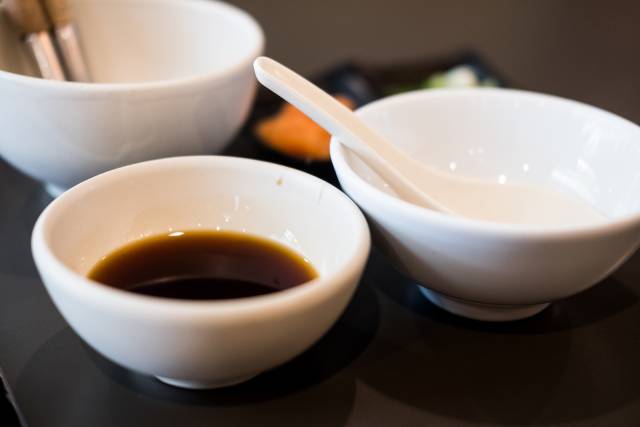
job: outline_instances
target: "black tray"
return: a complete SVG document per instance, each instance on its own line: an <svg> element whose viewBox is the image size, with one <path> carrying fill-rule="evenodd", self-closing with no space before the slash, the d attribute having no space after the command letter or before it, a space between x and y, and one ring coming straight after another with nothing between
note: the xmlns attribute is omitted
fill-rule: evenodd
<svg viewBox="0 0 640 427"><path fill-rule="evenodd" d="M490 425L639 426L640 418L640 255L633 256L616 274L586 292L557 303L531 319L503 324L481 323L452 316L426 302L413 282L395 272L374 248L356 296L338 322L322 340L294 361L241 385L214 391L190 391L174 388L116 366L91 350L71 331L52 304L37 275L30 253L30 231L38 215L50 200L40 185L0 161L0 366L12 397L28 426L185 426L196 425L253 426L483 426ZM262 91L251 120L225 154L259 158L298 167L336 184L335 176L329 163L310 164L290 160L258 145L251 133L253 121L277 109L278 101ZM444 60L389 69L371 68L348 64L323 77L330 79L350 72L367 80L374 98L385 84L407 82L435 69L445 69L464 61L486 69L476 57L460 56Z"/></svg>

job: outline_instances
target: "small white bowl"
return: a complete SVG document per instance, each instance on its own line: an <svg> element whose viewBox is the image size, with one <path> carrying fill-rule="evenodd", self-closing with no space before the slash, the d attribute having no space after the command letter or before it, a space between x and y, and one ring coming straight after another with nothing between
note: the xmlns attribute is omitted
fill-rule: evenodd
<svg viewBox="0 0 640 427"><path fill-rule="evenodd" d="M420 91L388 98L372 103L357 111L359 116L419 161L450 173L504 182L518 182L574 194L606 216L602 223L582 226L548 227L494 223L441 214L403 201L353 153L333 140L331 148L331 158L343 188L369 217L373 231L385 253L399 269L420 284L424 293L432 302L448 311L475 319L497 321L524 318L539 312L551 302L579 292L598 282L618 267L640 244L640 128L632 123L602 110L580 103L546 95L503 89L453 89Z"/></svg>
<svg viewBox="0 0 640 427"><path fill-rule="evenodd" d="M30 67L26 51L4 17L0 17L0 117L4 127L0 135L0 154L18 169L46 183L48 191L54 195L94 175L119 166L155 158L192 154L213 154L221 151L239 129L248 116L256 88L251 62L263 52L264 39L262 31L254 19L241 10L222 2L199 0L71 0L94 83L55 82L32 77L35 73Z"/></svg>
<svg viewBox="0 0 640 427"><path fill-rule="evenodd" d="M36 223L32 237L32 251L38 270L53 301L72 328L90 345L106 357L127 368L158 377L169 384L190 388L214 388L239 383L287 361L309 348L334 324L351 298L363 270L370 246L369 231L363 215L348 197L324 181L302 172L270 163L231 157L196 156L150 161L113 170L84 182L64 193L47 207ZM183 301L138 295L106 286L87 279L86 274L102 256L127 243L145 236L186 229L232 230L275 239L299 252L313 264L320 274L318 278L290 289L263 296L217 301Z"/></svg>

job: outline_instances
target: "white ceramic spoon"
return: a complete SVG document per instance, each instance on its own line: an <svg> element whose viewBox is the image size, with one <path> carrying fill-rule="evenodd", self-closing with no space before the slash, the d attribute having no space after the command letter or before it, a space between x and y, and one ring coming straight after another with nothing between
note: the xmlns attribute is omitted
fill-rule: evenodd
<svg viewBox="0 0 640 427"><path fill-rule="evenodd" d="M415 161L367 125L355 114L321 89L283 65L267 57L259 57L254 62L256 77L260 83L299 109L353 151L393 188L400 197L411 203L446 213L499 222L535 224L571 224L594 221L601 218L586 203L558 192L546 190L532 186L492 182L456 176L438 171Z"/></svg>

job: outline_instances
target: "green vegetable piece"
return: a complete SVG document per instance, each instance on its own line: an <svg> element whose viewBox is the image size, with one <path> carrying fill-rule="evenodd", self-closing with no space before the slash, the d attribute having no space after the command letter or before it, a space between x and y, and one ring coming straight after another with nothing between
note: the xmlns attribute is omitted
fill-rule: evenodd
<svg viewBox="0 0 640 427"><path fill-rule="evenodd" d="M426 89L441 88L447 87L448 82L445 73L439 72L433 74L425 80L422 83L421 87Z"/></svg>

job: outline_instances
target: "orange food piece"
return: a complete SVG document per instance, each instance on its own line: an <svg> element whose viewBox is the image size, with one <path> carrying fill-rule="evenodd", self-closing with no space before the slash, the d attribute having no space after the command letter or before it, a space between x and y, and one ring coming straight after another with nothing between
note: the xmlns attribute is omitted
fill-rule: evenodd
<svg viewBox="0 0 640 427"><path fill-rule="evenodd" d="M300 159L310 161L318 160L325 161L329 159L329 152L330 134L323 129L291 104L285 103L276 115L261 121L255 126L255 133L263 143L272 149L286 155ZM336 99L344 105L352 109L356 106L354 101L344 95L337 95Z"/></svg>

